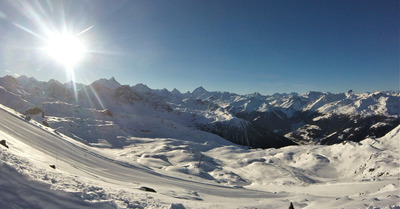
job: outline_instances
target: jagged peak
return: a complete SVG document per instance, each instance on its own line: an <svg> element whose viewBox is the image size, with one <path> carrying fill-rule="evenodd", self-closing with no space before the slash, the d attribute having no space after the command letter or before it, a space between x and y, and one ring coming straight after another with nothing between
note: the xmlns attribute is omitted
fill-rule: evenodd
<svg viewBox="0 0 400 209"><path fill-rule="evenodd" d="M193 91L193 92L198 91L202 91L200 92L207 91L202 87L204 86L200 86L198 87L194 90Z"/></svg>
<svg viewBox="0 0 400 209"><path fill-rule="evenodd" d="M311 98L309 97L321 97L321 96L326 94L326 93L315 91L309 91L305 93L300 96Z"/></svg>
<svg viewBox="0 0 400 209"><path fill-rule="evenodd" d="M4 79L9 80L16 82L16 78L10 75L7 75L3 77Z"/></svg>
<svg viewBox="0 0 400 209"><path fill-rule="evenodd" d="M170 92L176 95L178 94L178 95L182 93L177 89L175 88Z"/></svg>
<svg viewBox="0 0 400 209"><path fill-rule="evenodd" d="M151 90L147 85L140 83L139 83L137 84L136 85L132 87L132 89L138 92L143 92L141 93L150 92Z"/></svg>
<svg viewBox="0 0 400 209"><path fill-rule="evenodd" d="M115 77L112 76L109 80L109 81L116 82L118 83L115 78Z"/></svg>
<svg viewBox="0 0 400 209"><path fill-rule="evenodd" d="M249 97L255 97L258 98L263 96L259 93L259 92L255 92L251 94L246 95Z"/></svg>
<svg viewBox="0 0 400 209"><path fill-rule="evenodd" d="M150 89L148 86L142 83L139 83L134 86L132 87L141 88L146 88Z"/></svg>
<svg viewBox="0 0 400 209"><path fill-rule="evenodd" d="M160 92L169 93L170 93L168 89L164 88L160 90Z"/></svg>
<svg viewBox="0 0 400 209"><path fill-rule="evenodd" d="M90 84L91 85L97 85L112 89L116 89L122 85L120 83L116 81L114 77L113 77L109 79L108 80L104 78L97 80Z"/></svg>
<svg viewBox="0 0 400 209"><path fill-rule="evenodd" d="M60 82L54 79L50 79L47 83L52 84L53 83L58 85L62 85Z"/></svg>
<svg viewBox="0 0 400 209"><path fill-rule="evenodd" d="M193 90L192 94L199 93L206 93L207 91L201 86L199 87L194 90Z"/></svg>

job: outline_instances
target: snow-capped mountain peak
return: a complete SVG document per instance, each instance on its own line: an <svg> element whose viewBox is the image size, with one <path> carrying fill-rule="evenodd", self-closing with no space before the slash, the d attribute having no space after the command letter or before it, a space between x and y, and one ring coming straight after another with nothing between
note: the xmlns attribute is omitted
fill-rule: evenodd
<svg viewBox="0 0 400 209"><path fill-rule="evenodd" d="M136 84L135 86L131 87L133 90L139 93L147 93L152 91L147 85L140 83Z"/></svg>
<svg viewBox="0 0 400 209"><path fill-rule="evenodd" d="M99 86L111 89L116 89L122 85L120 83L116 81L114 77L113 77L109 79L100 79L96 81L95 81L91 84L89 85L94 86Z"/></svg>
<svg viewBox="0 0 400 209"><path fill-rule="evenodd" d="M181 92L177 89L175 88L170 92L174 95L181 95Z"/></svg>
<svg viewBox="0 0 400 209"><path fill-rule="evenodd" d="M192 97L196 98L202 95L209 93L209 92L205 90L201 85L200 87L199 87L194 90L193 89L192 96Z"/></svg>

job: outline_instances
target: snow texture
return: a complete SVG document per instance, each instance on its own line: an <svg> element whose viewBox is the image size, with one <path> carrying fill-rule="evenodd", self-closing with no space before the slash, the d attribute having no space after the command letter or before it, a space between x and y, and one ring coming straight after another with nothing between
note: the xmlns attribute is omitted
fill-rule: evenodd
<svg viewBox="0 0 400 209"><path fill-rule="evenodd" d="M320 145L291 146L278 149L261 149L251 150L233 144L222 146L212 142L201 143L169 138L131 138L135 142L120 149L98 148L85 145L37 122L24 120L24 115L2 105L0 129L0 137L6 140L10 148L0 147L0 172L2 177L0 181L0 205L4 208L185 208L287 208L292 201L295 208L400 208L399 185L398 180L400 175L399 160L400 125L383 137L375 139L369 138L358 143L350 142L330 146ZM143 186L156 189L157 193L151 193L141 190ZM51 164L56 165L56 169L49 168Z"/></svg>

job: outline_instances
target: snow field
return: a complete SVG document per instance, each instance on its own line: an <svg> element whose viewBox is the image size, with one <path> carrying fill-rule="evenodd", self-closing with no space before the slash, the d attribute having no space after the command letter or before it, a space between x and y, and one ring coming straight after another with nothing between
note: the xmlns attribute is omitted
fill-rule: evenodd
<svg viewBox="0 0 400 209"><path fill-rule="evenodd" d="M152 185L149 176L136 176L134 181L124 182L129 173L120 173L122 176L108 174L106 170L92 171L78 161L70 161L67 155L58 156L49 153L46 146L42 149L36 149L33 143L22 138L39 136L37 129L23 127L29 125L25 120L9 122L20 129L20 135L12 135L8 132L13 128L6 125L0 131L0 139L6 139L10 149L0 146L0 171L2 178L0 182L1 191L0 206L19 208L33 207L48 208L65 208L66 205L78 208L232 208L287 208L291 201L296 208L400 208L399 181L400 176L399 155L400 125L380 139L367 139L358 143L350 142L329 146L316 145L293 146L276 149L255 149L234 145L222 145L217 142L202 140L185 140L170 138L156 138L134 137L126 139L130 141L129 145L113 149L87 146L41 125L33 120L28 122L50 132L55 137L80 149L74 150L89 155L95 154L103 159L110 159L118 163L126 163L144 171L168 176L176 180L176 186L155 179ZM213 185L226 185L232 188L245 188L242 193L230 193L222 187L220 191ZM140 186L156 187L157 193L149 193L139 190ZM261 195L256 197L246 196L246 192L259 191ZM8 108L2 108L22 119L22 115ZM188 184L201 183L203 188L198 190ZM60 153L65 150L61 143L58 147ZM49 164L55 164L57 169L50 168ZM22 191L17 194L9 191ZM244 195L238 198L238 194Z"/></svg>
<svg viewBox="0 0 400 209"><path fill-rule="evenodd" d="M144 142L137 141L137 145L128 146L119 151L113 151L119 160L126 161L132 160L149 166L159 172L171 171L180 176L189 175L189 178L198 180L202 178L231 186L237 186L280 194L284 193L296 196L308 196L296 203L305 208L316 208L316 203L312 199L325 207L334 208L335 205L347 205L339 207L346 207L362 208L365 200L369 200L371 205L387 204L385 196L390 198L389 203L396 205L399 201L399 186L398 179L400 175L399 154L399 134L400 126L383 138L377 139L367 139L359 143L350 142L329 146L317 145L294 146L277 149L257 150L251 150L238 146L225 146L206 148L202 144L178 145L179 141L171 139L142 139ZM384 194L379 192L384 188L393 188L390 192ZM204 155L203 160L198 168L200 155ZM348 201L357 202L352 205Z"/></svg>

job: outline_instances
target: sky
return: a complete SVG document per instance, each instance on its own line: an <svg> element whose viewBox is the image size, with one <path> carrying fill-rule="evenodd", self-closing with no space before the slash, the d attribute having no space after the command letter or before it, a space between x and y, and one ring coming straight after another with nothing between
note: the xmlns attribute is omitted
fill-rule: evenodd
<svg viewBox="0 0 400 209"><path fill-rule="evenodd" d="M399 1L361 0L339 0L333 1L323 0L291 1L255 0L251 1L237 0L148 0L98 0L44 1L32 0L26 1L0 0L0 76L9 75L24 75L44 81L51 79L67 82L72 79L71 72L44 53L42 49L51 31L71 30L86 45L87 53L73 68L74 79L78 82L88 84L101 78L114 78L122 84L134 85L138 83L143 83L154 89L166 88L171 91L175 87L182 92L191 91L200 86L210 91L226 91L242 94L257 92L264 94L316 91L345 92L351 89L356 92L400 90L399 61Z"/></svg>

